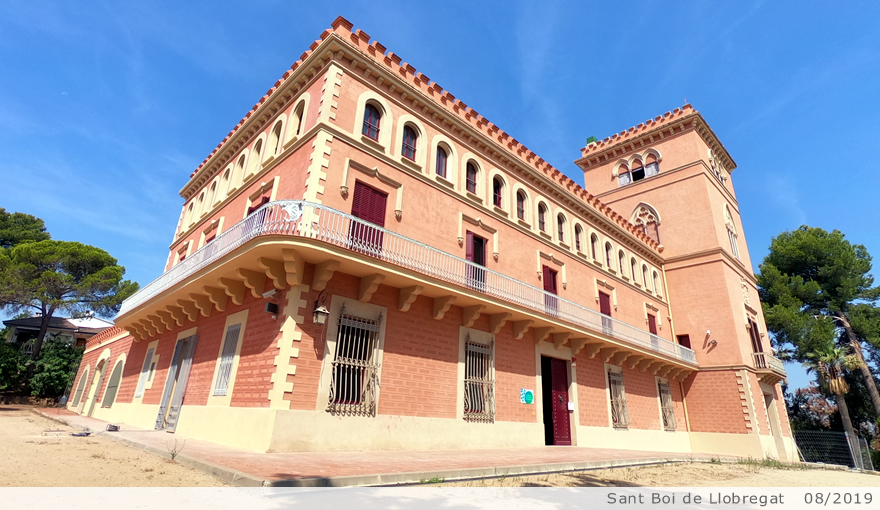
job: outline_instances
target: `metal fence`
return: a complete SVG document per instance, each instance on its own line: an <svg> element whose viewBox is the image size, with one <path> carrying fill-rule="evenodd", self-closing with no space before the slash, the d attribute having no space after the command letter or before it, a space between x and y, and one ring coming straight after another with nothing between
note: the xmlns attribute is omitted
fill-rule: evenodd
<svg viewBox="0 0 880 510"><path fill-rule="evenodd" d="M809 462L842 465L861 470L874 470L867 442L864 438L856 438L851 440L845 432L821 431L794 431L794 436L802 461Z"/></svg>
<svg viewBox="0 0 880 510"><path fill-rule="evenodd" d="M345 248L439 279L482 292L500 299L556 317L566 321L648 349L666 354L685 362L697 365L694 351L591 309L515 279L326 206L303 201L283 200L266 204L246 218L219 235L210 243L197 251L128 298L121 306L120 315L124 315L252 239L262 235L286 235L310 238Z"/></svg>

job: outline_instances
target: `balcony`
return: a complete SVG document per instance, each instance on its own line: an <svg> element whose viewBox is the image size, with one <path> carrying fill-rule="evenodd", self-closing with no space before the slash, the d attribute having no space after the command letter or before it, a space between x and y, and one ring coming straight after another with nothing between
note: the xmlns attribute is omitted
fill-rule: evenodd
<svg viewBox="0 0 880 510"><path fill-rule="evenodd" d="M117 321L121 325L132 324L139 334L148 333L151 337L176 323L182 326L184 312L194 321L197 314L187 299L193 300L205 316L208 299L223 310L215 296L220 289L194 284L198 277L217 265L226 264L231 268L234 255L247 243L273 239L302 247L300 251L344 251L346 258L377 261L400 273L422 275L418 283L446 289L452 287L463 298L454 304L464 306L470 302L478 315L487 302L506 317L525 315L539 320L524 321L545 339L550 337L557 347L568 341L574 352L586 348L589 358L601 353L605 361L614 361L669 376L684 375L697 367L694 351L591 309L515 279L323 205L301 201L285 200L267 204L137 292L123 303ZM256 293L260 283L248 282L258 272L238 266L213 279L226 285L226 294L233 296L232 285L243 290L245 285ZM280 289L284 280L277 273L291 270L299 259L289 259L294 250L286 249L283 261L272 260L270 255L258 258L267 275L272 276ZM156 311L146 310L158 299L164 300L163 309ZM655 353L676 363L657 365ZM231 282L230 273L245 278L245 282ZM248 260L268 252L261 246ZM578 330L591 332L588 338L577 338ZM174 300L169 297L176 289L183 298ZM549 335L560 328L568 332ZM198 296L199 291L210 296ZM288 272L287 283L292 283Z"/></svg>
<svg viewBox="0 0 880 510"><path fill-rule="evenodd" d="M754 365L760 380L768 384L772 385L786 378L786 372L782 361L769 353L763 352L752 353Z"/></svg>

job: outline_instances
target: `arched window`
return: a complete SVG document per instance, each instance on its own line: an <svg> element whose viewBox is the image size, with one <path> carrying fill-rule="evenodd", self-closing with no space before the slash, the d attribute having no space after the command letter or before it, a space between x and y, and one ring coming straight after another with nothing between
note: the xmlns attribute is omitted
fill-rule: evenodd
<svg viewBox="0 0 880 510"><path fill-rule="evenodd" d="M295 135L297 136L302 133L302 128L304 120L304 108L305 102L301 101L296 108L294 112L294 117L293 121L296 126L296 130ZM378 117L377 115L376 121L377 137L378 135ZM373 109L378 114L378 112L374 107Z"/></svg>
<svg viewBox="0 0 880 510"><path fill-rule="evenodd" d="M213 204L216 198L217 185L217 181L214 181L211 186L209 191L208 198L207 207L210 208Z"/></svg>
<svg viewBox="0 0 880 510"><path fill-rule="evenodd" d="M732 254L738 259L740 258L737 242L737 232L729 208L726 203L724 207L725 220L725 224L728 234Z"/></svg>
<svg viewBox="0 0 880 510"><path fill-rule="evenodd" d="M646 159L645 172L646 177L658 174L659 172L659 164L655 155L653 154L649 154Z"/></svg>
<svg viewBox="0 0 880 510"><path fill-rule="evenodd" d="M606 242L605 247L606 262L608 270L613 268L612 259L613 261L613 248L610 242Z"/></svg>
<svg viewBox="0 0 880 510"><path fill-rule="evenodd" d="M630 171L632 181L635 182L644 179L645 175L645 170L643 166L641 161L637 160L633 162L631 172Z"/></svg>
<svg viewBox="0 0 880 510"><path fill-rule="evenodd" d="M116 395L120 384L124 365L124 361L118 361L115 366L108 383L108 385L105 391L101 405L102 408L110 408L115 401Z"/></svg>
<svg viewBox="0 0 880 510"><path fill-rule="evenodd" d="M84 371L76 388L73 399L71 403L72 406L77 406L80 402L88 377L89 373L89 368L87 365Z"/></svg>
<svg viewBox="0 0 880 510"><path fill-rule="evenodd" d="M248 174L249 175L253 173L258 169L261 162L261 155L263 140L258 140L255 144L252 153L250 157L250 162Z"/></svg>
<svg viewBox="0 0 880 510"><path fill-rule="evenodd" d="M590 242L591 244L591 255L594 260L598 260L598 248L599 240L597 234L591 234Z"/></svg>
<svg viewBox="0 0 880 510"><path fill-rule="evenodd" d="M638 284L637 273L637 262L635 258L633 257L630 262L631 264L631 272L632 278L634 283Z"/></svg>
<svg viewBox="0 0 880 510"><path fill-rule="evenodd" d="M188 207L187 210L185 217L185 222L184 222L186 226L191 226L195 219L193 214L194 208L194 202L191 202Z"/></svg>
<svg viewBox="0 0 880 510"><path fill-rule="evenodd" d="M283 122L279 120L274 126L270 136L270 144L269 149L271 154L277 154L280 153Z"/></svg>
<svg viewBox="0 0 880 510"><path fill-rule="evenodd" d="M363 127L362 134L374 140L378 141L380 128L381 115L378 109L372 104L368 104L365 106Z"/></svg>
<svg viewBox="0 0 880 510"><path fill-rule="evenodd" d="M620 271L621 276L624 276L624 274L626 263L626 256L623 250L620 250L618 254L619 269Z"/></svg>
<svg viewBox="0 0 880 510"><path fill-rule="evenodd" d="M437 146L437 154L435 166L435 170L436 174L444 178L447 178L447 173L448 153L443 147Z"/></svg>
<svg viewBox="0 0 880 510"><path fill-rule="evenodd" d="M643 282L645 287L645 291L649 289L650 280L649 277L648 268L647 266L643 264L642 269Z"/></svg>
<svg viewBox="0 0 880 510"><path fill-rule="evenodd" d="M230 185L230 181L231 169L227 168L223 175L222 179L221 180L221 188L225 191L223 192L228 193Z"/></svg>
<svg viewBox="0 0 880 510"><path fill-rule="evenodd" d="M660 295L661 284L658 272L654 270L653 274L653 278L654 292L658 295Z"/></svg>
<svg viewBox="0 0 880 510"><path fill-rule="evenodd" d="M557 218L558 236L558 240L561 244L565 242L565 216L560 213Z"/></svg>
<svg viewBox="0 0 880 510"><path fill-rule="evenodd" d="M495 207L502 208L502 195L504 184L502 180L498 175L493 178L493 204Z"/></svg>
<svg viewBox="0 0 880 510"><path fill-rule="evenodd" d="M624 164L618 168L618 180L619 186L623 186L632 182L631 177L628 166Z"/></svg>
<svg viewBox="0 0 880 510"><path fill-rule="evenodd" d="M521 189L517 193L517 219L525 221L526 197L525 193Z"/></svg>
<svg viewBox="0 0 880 510"><path fill-rule="evenodd" d="M546 232L546 216L547 210L546 206L541 202L538 207L538 227L541 232Z"/></svg>
<svg viewBox="0 0 880 510"><path fill-rule="evenodd" d="M651 239L660 244L659 228L660 220L659 215L653 207L644 203L640 203L633 212L630 219L631 223L637 226Z"/></svg>
<svg viewBox="0 0 880 510"><path fill-rule="evenodd" d="M197 205L195 209L194 208L195 213L195 217L201 216L207 210L204 206L205 192L203 191L199 196Z"/></svg>
<svg viewBox="0 0 880 510"><path fill-rule="evenodd" d="M473 162L469 161L466 166L466 190L471 193L476 194L477 192L477 175L478 171L476 166Z"/></svg>
<svg viewBox="0 0 880 510"><path fill-rule="evenodd" d="M583 231L580 225L576 225L575 228L575 248L577 251L581 251L581 240L583 232Z"/></svg>
<svg viewBox="0 0 880 510"><path fill-rule="evenodd" d="M408 125L403 128L403 137L402 141L401 154L408 159L415 161L416 151L417 135L415 131L411 126Z"/></svg>
<svg viewBox="0 0 880 510"><path fill-rule="evenodd" d="M235 185L241 184L243 177L244 168L246 160L245 155L241 155L235 167L235 172L233 177L233 181Z"/></svg>

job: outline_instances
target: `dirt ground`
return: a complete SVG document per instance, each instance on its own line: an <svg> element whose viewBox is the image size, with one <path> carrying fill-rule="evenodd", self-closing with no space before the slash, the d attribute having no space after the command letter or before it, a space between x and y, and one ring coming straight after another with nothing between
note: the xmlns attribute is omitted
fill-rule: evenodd
<svg viewBox="0 0 880 510"><path fill-rule="evenodd" d="M77 430L33 413L29 406L0 405L0 486L80 486L84 487L107 486L181 487L226 486L224 482L196 470L182 466L165 458L130 447L99 434L89 437L74 437L69 434ZM624 468L524 477L514 477L439 484L445 486L470 487L590 487L623 486L678 487L725 486L768 487L828 486L833 487L880 487L880 476L835 470L805 469L773 469L756 464L722 464L692 463L635 468Z"/></svg>
<svg viewBox="0 0 880 510"><path fill-rule="evenodd" d="M810 469L799 468L779 469L764 467L758 463L740 464L689 463L629 468L623 468L567 473L437 484L438 486L469 487L635 487L643 486L648 487L880 487L880 475L852 472L842 470Z"/></svg>
<svg viewBox="0 0 880 510"><path fill-rule="evenodd" d="M149 453L138 450L99 435L91 437L73 437L69 434L77 430L32 413L29 406L0 405L0 487L29 486L129 486L164 487L227 486L223 481Z"/></svg>

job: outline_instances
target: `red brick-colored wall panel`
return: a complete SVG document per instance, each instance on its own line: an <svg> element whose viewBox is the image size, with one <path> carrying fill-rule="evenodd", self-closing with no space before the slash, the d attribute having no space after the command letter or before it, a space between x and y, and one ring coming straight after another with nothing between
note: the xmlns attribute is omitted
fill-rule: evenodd
<svg viewBox="0 0 880 510"><path fill-rule="evenodd" d="M607 427L610 423L608 412L608 394L604 364L598 358L590 359L586 356L576 356L576 368L579 414L579 418L581 426L592 426Z"/></svg>
<svg viewBox="0 0 880 510"><path fill-rule="evenodd" d="M711 371L707 372L699 372L685 380L685 395L687 400L691 431L700 432L736 433L743 434L748 432L742 406L736 374L732 371Z"/></svg>
<svg viewBox="0 0 880 510"><path fill-rule="evenodd" d="M655 377L649 373L635 369L631 370L624 367L624 384L627 402L627 407L630 420L629 428L634 429L662 430L662 419L660 415L660 407L657 384Z"/></svg>
<svg viewBox="0 0 880 510"><path fill-rule="evenodd" d="M529 335L525 335L521 340L514 339L512 323L508 322L495 337L496 394L496 421L529 422L537 421L536 404L524 404L520 402L520 389L532 389L536 395L540 395L540 388L536 387L536 371L535 350L533 341Z"/></svg>

